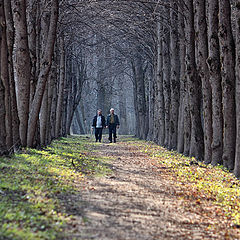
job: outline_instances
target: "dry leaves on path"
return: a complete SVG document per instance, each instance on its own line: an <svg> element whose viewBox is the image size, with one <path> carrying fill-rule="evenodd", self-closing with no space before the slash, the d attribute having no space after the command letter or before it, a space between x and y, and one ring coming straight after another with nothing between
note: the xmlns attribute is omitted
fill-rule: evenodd
<svg viewBox="0 0 240 240"><path fill-rule="evenodd" d="M201 200L188 200L187 195L192 193L186 186L180 187L176 185L174 177L169 173L169 169L160 165L157 159L151 158L145 153L139 150L139 148L133 144L123 141L116 144L107 144L105 143L97 145L98 155L112 157L111 166L113 173L109 176L89 179L86 187L82 193L82 201L85 203L83 220L79 226L77 218L73 237L78 239L115 240L140 240L163 239L239 239L236 232L225 229L226 225L222 224L223 219L217 206L212 205L211 202L201 202ZM210 226L217 225L213 230Z"/></svg>

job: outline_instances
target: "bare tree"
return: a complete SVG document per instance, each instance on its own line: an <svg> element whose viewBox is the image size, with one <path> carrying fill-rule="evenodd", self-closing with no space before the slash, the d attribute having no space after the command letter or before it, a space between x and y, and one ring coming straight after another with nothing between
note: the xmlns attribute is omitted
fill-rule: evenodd
<svg viewBox="0 0 240 240"><path fill-rule="evenodd" d="M202 128L200 111L201 99L201 90L200 92L201 87L198 74L197 74L195 58L195 42L194 40L195 36L194 23L193 0L186 0L185 2L188 7L186 14L186 22L185 20L186 28L186 62L187 80L189 95L189 100L191 119L191 134L190 151L189 155L201 160L203 159L203 135Z"/></svg>
<svg viewBox="0 0 240 240"><path fill-rule="evenodd" d="M18 112L20 123L19 129L22 147L27 145L28 118L29 116L29 106L30 86L31 70L30 57L28 43L28 38L26 16L26 2L27 1L23 0L12 1L13 15L15 30L15 42L16 50L15 48L16 61L15 65L17 82L17 88L18 108Z"/></svg>
<svg viewBox="0 0 240 240"><path fill-rule="evenodd" d="M240 101L240 36L240 1L236 1L236 36L238 36L236 40L236 102L239 103ZM240 178L240 111L239 107L240 107L237 103L236 105L237 121L237 129L236 148L236 155L235 160L234 173L236 176L236 177Z"/></svg>
<svg viewBox="0 0 240 240"><path fill-rule="evenodd" d="M235 151L236 137L236 126L235 93L235 49L232 31L231 24L231 8L229 0L219 0L219 35L220 45L221 67L222 84L223 92L223 118L224 122L223 129L223 162L224 166L231 170L235 169L234 168Z"/></svg>

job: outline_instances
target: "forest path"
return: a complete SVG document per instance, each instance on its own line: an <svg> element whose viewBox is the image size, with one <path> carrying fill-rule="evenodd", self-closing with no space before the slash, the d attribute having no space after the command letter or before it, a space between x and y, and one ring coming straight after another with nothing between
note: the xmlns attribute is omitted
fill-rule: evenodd
<svg viewBox="0 0 240 240"><path fill-rule="evenodd" d="M186 210L181 199L176 194L177 188L172 181L167 170L163 167L157 165L157 160L150 157L139 149L133 142L130 143L120 140L120 142L113 144L102 143L97 145L97 155L110 157L113 160L110 162L113 173L109 176L92 178L88 179L81 196L84 206L83 210L84 220L79 224L76 223L75 235L77 239L116 240L140 240L163 239L202 239L228 239L215 233L207 228L210 223L196 211Z"/></svg>

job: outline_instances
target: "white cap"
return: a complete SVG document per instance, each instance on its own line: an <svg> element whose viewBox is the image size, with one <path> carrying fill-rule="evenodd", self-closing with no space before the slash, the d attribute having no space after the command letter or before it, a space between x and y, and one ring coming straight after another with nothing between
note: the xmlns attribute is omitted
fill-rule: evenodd
<svg viewBox="0 0 240 240"><path fill-rule="evenodd" d="M111 108L110 111L112 111L113 110L114 112L114 108Z"/></svg>

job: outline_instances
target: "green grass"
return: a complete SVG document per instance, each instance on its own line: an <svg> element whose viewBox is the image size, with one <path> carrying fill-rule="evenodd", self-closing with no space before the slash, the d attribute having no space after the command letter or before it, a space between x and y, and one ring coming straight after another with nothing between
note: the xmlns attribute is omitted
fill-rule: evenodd
<svg viewBox="0 0 240 240"><path fill-rule="evenodd" d="M174 151L169 151L166 149L155 144L143 141L140 141L134 145L152 157L157 158L160 164L168 169L170 174L171 174L175 177L176 185L185 187L190 193L190 197L198 202L206 200L211 200L215 204L221 207L225 215L224 217L229 220L234 224L240 226L240 181L231 173L221 166L214 167L211 165L206 165L201 162L197 162L194 158L186 157ZM180 197L184 198L187 196L182 196Z"/></svg>
<svg viewBox="0 0 240 240"><path fill-rule="evenodd" d="M82 137L69 137L55 141L49 146L43 150L29 149L24 150L22 153L16 154L10 158L6 157L0 158L0 239L42 239L57 239L61 236L63 230L71 221L73 212L65 209L64 205L68 199L63 196L76 195L80 195L79 186L86 176L91 175L102 175L110 173L110 169L107 163L109 158L100 158L93 155L97 144L90 141L90 138Z"/></svg>

